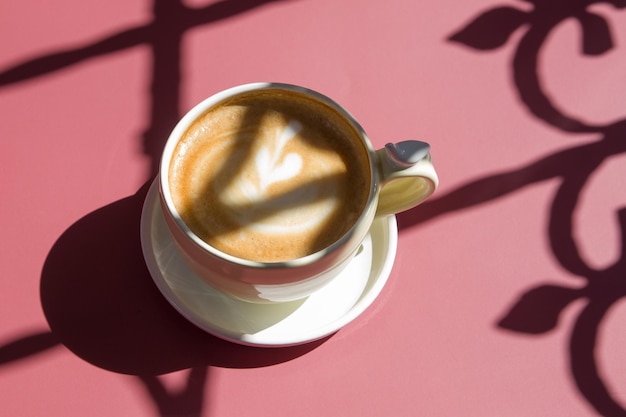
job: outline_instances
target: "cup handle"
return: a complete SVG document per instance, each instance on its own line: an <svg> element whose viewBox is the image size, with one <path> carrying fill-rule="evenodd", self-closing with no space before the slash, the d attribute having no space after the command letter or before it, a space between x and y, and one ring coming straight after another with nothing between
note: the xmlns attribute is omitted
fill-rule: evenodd
<svg viewBox="0 0 626 417"><path fill-rule="evenodd" d="M395 143L389 143L383 148L376 151L379 172L381 180L378 206L376 216L382 216L397 213L417 206L432 194L438 186L438 177L431 160L430 145L424 142L411 140Z"/></svg>

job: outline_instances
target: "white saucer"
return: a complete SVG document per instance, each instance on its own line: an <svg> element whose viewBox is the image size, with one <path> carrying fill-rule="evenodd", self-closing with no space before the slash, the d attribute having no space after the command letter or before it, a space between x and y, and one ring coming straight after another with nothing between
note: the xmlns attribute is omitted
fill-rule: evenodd
<svg viewBox="0 0 626 417"><path fill-rule="evenodd" d="M141 239L144 258L153 279L162 293L177 311L200 328L220 338L244 345L276 347L300 344L316 340L334 333L361 315L373 302L381 292L390 274L396 253L398 233L395 216L376 219L360 250L351 263L331 283L307 298L293 302L273 304L256 304L240 301L226 295L207 284L191 271L181 258L166 226L158 199L158 186L155 180L148 193L143 208L141 223Z"/></svg>

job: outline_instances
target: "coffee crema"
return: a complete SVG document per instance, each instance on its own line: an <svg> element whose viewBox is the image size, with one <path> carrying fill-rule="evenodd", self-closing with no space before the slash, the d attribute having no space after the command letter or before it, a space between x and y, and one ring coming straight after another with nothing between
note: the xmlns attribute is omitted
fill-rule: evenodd
<svg viewBox="0 0 626 417"><path fill-rule="evenodd" d="M266 262L280 262L304 257L330 246L350 230L363 211L369 198L371 177L368 153L357 131L334 110L322 103L296 93L278 90L246 93L213 107L195 120L176 146L169 169L169 186L175 207L189 229L210 245L223 252L243 259Z"/></svg>

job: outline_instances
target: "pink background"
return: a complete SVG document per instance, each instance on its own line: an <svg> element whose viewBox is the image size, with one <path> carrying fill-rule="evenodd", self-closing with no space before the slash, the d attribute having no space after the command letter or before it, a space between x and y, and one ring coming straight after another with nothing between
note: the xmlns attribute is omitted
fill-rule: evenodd
<svg viewBox="0 0 626 417"><path fill-rule="evenodd" d="M0 415L7 416L366 416L626 416L626 301L626 196L623 189L626 176L626 10L590 1L463 1L357 0L211 1L147 1L8 0L0 3L0 226L3 238L0 259ZM280 81L308 86L334 98L354 114L379 148L389 141L417 138L431 142L442 187L422 208L399 215L399 253L388 284L373 306L354 322L327 339L299 347L269 350L232 345L199 331L177 314L155 288L141 258L138 229L141 205L164 140L176 120L196 102L226 87L253 81Z"/></svg>

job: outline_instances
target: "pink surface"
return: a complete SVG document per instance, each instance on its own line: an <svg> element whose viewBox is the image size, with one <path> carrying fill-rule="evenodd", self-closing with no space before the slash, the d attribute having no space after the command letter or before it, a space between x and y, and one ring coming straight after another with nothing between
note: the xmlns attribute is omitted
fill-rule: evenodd
<svg viewBox="0 0 626 417"><path fill-rule="evenodd" d="M0 258L0 416L381 416L626 416L625 324L626 138L626 10L592 1L338 1L330 0L186 2L113 1L101 2L10 0L0 4L0 159L2 248ZM327 339L299 347L271 350L238 346L216 339L191 326L168 305L150 279L141 256L138 227L141 204L166 135L181 114L203 98L231 85L266 80L296 83L318 90L348 107L380 148L388 140L417 138L431 142L442 185L430 203L399 216L399 253L387 288L365 315Z"/></svg>

